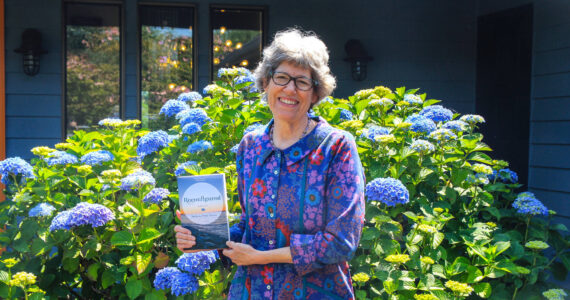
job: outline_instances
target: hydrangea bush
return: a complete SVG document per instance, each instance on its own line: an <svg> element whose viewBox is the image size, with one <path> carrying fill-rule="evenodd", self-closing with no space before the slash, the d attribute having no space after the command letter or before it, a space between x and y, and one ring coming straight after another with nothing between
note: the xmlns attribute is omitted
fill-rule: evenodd
<svg viewBox="0 0 570 300"><path fill-rule="evenodd" d="M28 162L16 157L0 161L0 173L8 201L0 203L0 221L7 225L0 235L0 241L5 249L0 260L0 297L49 297L157 299L178 298L220 299L226 295L235 269L215 251L183 255L175 246L173 227L179 222L175 217L178 201L176 176L222 172L226 175L231 222L237 222L241 211L237 197L236 146L246 132L262 129L272 116L253 85L251 73L244 69L219 69L220 80L206 87L202 94L190 92L165 102L160 115L167 127L152 131L138 128L140 122L133 120L104 119L94 132L79 131L55 148L38 147L31 150L37 157ZM350 263L358 299L461 299L465 298L526 299L566 295L547 280L550 275L563 280L570 266L569 239L564 226L550 221L553 214L530 192L519 193L523 187L506 162L493 160L477 127L485 118L475 115L459 115L414 90L399 88L394 91L381 86L357 92L347 99L326 99L311 112L324 118L332 125L351 132L355 136L368 181L366 188L367 210L360 246ZM28 274L36 279L29 282L12 274Z"/></svg>

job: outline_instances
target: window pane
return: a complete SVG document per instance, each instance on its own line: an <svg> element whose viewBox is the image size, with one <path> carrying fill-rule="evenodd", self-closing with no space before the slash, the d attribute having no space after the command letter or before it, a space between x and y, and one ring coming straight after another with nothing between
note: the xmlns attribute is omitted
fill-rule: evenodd
<svg viewBox="0 0 570 300"><path fill-rule="evenodd" d="M261 56L263 34L262 29L263 11L259 9L234 9L212 8L211 16L212 36L213 45L212 49L213 65L212 69L213 71L212 78L215 79L219 68L236 67L244 67L251 69L255 67Z"/></svg>
<svg viewBox="0 0 570 300"><path fill-rule="evenodd" d="M65 23L66 39L65 57L66 61L66 128L68 137L75 129L86 129L95 124L101 119L111 117L120 117L121 110L120 105L120 77L121 73L120 60L121 47L120 20L120 6L116 5L88 4L78 4L66 3L66 19Z"/></svg>
<svg viewBox="0 0 570 300"><path fill-rule="evenodd" d="M142 125L151 129L164 128L165 118L158 115L161 107L167 100L176 98L180 93L189 91L193 89L193 39L194 10L190 7L162 6L140 6L141 38L141 117Z"/></svg>

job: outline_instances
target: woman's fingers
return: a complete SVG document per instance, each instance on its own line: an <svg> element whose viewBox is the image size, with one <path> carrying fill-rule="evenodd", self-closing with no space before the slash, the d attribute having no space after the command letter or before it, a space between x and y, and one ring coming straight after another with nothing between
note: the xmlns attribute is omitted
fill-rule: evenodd
<svg viewBox="0 0 570 300"><path fill-rule="evenodd" d="M180 210L176 210L176 215L179 220L181 220L181 214Z"/></svg>

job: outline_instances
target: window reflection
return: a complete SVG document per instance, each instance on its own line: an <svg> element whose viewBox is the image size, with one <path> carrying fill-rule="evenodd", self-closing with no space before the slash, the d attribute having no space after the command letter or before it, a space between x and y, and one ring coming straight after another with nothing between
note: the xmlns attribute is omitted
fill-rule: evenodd
<svg viewBox="0 0 570 300"><path fill-rule="evenodd" d="M216 79L217 73L220 68L237 67L244 67L250 69L255 67L261 56L263 32L263 10L259 9L240 8L240 9L221 8L212 8L211 15L212 37L212 69L213 71L212 78Z"/></svg>
<svg viewBox="0 0 570 300"><path fill-rule="evenodd" d="M121 72L120 61L121 46L120 21L120 6L116 5L66 3L66 21L65 25L66 37L66 51L65 55L66 65L65 97L66 101L66 126L67 136L71 135L73 130L82 129L87 129L96 124L99 120L110 117L120 117L121 109L120 88L120 76Z"/></svg>
<svg viewBox="0 0 570 300"><path fill-rule="evenodd" d="M141 120L143 126L151 129L166 128L165 118L159 115L160 108L167 100L176 98L180 93L187 92L193 89L193 36L194 10L190 7L140 5L141 39Z"/></svg>

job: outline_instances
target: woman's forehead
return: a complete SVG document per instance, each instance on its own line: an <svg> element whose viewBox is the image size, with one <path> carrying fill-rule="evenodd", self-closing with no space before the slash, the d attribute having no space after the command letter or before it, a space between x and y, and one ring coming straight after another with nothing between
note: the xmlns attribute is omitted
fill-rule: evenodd
<svg viewBox="0 0 570 300"><path fill-rule="evenodd" d="M277 67L275 71L278 72L285 72L292 76L304 76L310 78L311 76L311 70L308 68L301 66L297 64L285 61L286 62L283 62Z"/></svg>

